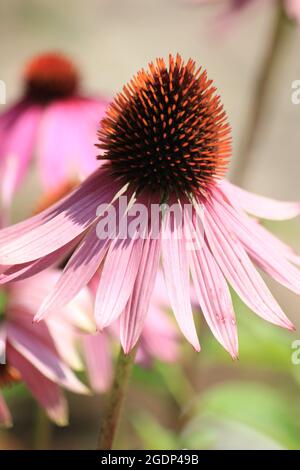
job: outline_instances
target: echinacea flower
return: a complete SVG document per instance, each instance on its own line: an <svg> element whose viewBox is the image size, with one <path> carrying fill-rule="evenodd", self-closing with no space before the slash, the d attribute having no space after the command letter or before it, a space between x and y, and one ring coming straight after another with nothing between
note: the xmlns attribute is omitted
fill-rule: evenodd
<svg viewBox="0 0 300 470"><path fill-rule="evenodd" d="M206 5L214 3L225 4L226 8L221 17L222 20L229 20L246 9L253 4L257 4L257 6L261 6L262 0L193 0L193 3L204 4ZM300 24L300 0L283 0L267 0L270 2L277 3L278 5L283 4L284 10L288 18Z"/></svg>
<svg viewBox="0 0 300 470"><path fill-rule="evenodd" d="M104 114L107 103L103 98L83 96L80 89L80 80L79 73L74 64L62 54L53 52L42 54L32 59L25 68L23 75L23 95L19 100L0 115L0 164L1 196L3 207L9 206L13 195L26 176L32 158L36 155L41 184L45 190L54 190L71 178L84 178L96 168L94 138L99 120Z"/></svg>
<svg viewBox="0 0 300 470"><path fill-rule="evenodd" d="M166 312L168 305L163 276L159 271L156 281L152 299L147 317L144 324L137 352L136 362L145 367L150 367L155 359L166 363L173 363L177 361L179 357L179 335L174 325ZM120 323L116 322L110 327L101 332L97 332L94 334L81 334L80 338L87 371L93 391L100 393L107 392L111 385L113 373L112 348L113 341L119 336ZM93 278L91 289L93 293L93 286L98 287L98 280Z"/></svg>
<svg viewBox="0 0 300 470"><path fill-rule="evenodd" d="M179 55L174 59L171 55L167 66L162 58L138 73L110 105L99 132L100 144L106 162L66 198L36 216L0 232L0 279L2 283L24 278L42 270L76 248L51 294L44 301L37 315L37 321L66 305L90 280L96 272L100 272L94 310L97 326L101 330L120 319L120 340L126 354L137 342L143 329L161 260L171 307L183 334L196 350L200 349L191 306L190 273L201 310L214 336L235 359L238 353L237 327L228 282L247 305L262 318L272 323L290 329L294 328L274 298L254 265L259 267L280 283L295 292L300 294L300 273L293 263L299 263L299 259L288 246L276 238L245 212L264 218L283 219L297 216L300 211L300 203L279 202L249 193L227 182L223 178L231 152L230 126L216 90L201 68L197 70L193 59L184 63ZM169 209L172 203L177 203L175 211ZM142 220L137 217L137 212L144 213Z"/></svg>
<svg viewBox="0 0 300 470"><path fill-rule="evenodd" d="M24 382L38 403L43 407L50 418L59 425L64 425L67 421L67 405L61 387L80 394L88 392L87 388L78 380L71 368L79 368L80 360L76 348L76 328L67 320L71 315L76 318L84 315L80 312L83 293L63 310L58 312L59 316L54 316L38 324L33 323L34 316L43 298L57 280L59 272L55 270L47 270L33 278L1 288L0 329L0 425L11 425L12 419L9 411L1 394L1 389L20 381Z"/></svg>

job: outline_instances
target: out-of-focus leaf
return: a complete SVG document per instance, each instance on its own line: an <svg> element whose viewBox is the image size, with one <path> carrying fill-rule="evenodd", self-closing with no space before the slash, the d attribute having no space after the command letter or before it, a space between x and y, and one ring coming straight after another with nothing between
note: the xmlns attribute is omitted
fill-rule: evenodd
<svg viewBox="0 0 300 470"><path fill-rule="evenodd" d="M18 383L11 386L9 386L1 390L1 392L8 403L12 400L13 400L25 397L29 397L30 395L29 391L23 383Z"/></svg>
<svg viewBox="0 0 300 470"><path fill-rule="evenodd" d="M181 448L180 443L180 437L176 436L174 432L164 427L153 418L150 414L146 413L142 413L133 417L132 422L137 434L141 440L144 448L154 450L175 450Z"/></svg>
<svg viewBox="0 0 300 470"><path fill-rule="evenodd" d="M182 364L170 364L159 362L155 364L156 369L159 373L163 379L170 393L178 404L180 408L183 408L186 404L190 400L194 393L192 387L184 373L184 369Z"/></svg>
<svg viewBox="0 0 300 470"><path fill-rule="evenodd" d="M282 446L289 449L300 449L300 407L291 400L287 400L287 397L269 387L254 383L246 383L236 382L217 386L207 391L196 404L195 411L195 416L203 420L207 419L208 416L235 422L242 423L269 437Z"/></svg>

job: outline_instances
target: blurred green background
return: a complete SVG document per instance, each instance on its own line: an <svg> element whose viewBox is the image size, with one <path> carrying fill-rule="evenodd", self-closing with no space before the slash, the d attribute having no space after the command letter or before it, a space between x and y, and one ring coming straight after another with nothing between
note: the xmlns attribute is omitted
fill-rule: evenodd
<svg viewBox="0 0 300 470"><path fill-rule="evenodd" d="M186 59L192 57L205 67L218 88L233 128L234 146L233 167L246 131L257 78L267 50L275 14L272 2L260 2L258 9L250 9L227 31L221 35L214 34L213 21L215 13L213 7L201 8L183 0L87 0L83 1L62 0L1 0L0 5L0 79L6 82L9 104L20 94L20 75L24 62L35 53L55 49L68 53L78 64L82 71L84 90L111 97L140 68L156 57L178 52ZM185 448L196 449L300 449L300 365L292 365L292 342L300 337L300 332L287 333L258 319L233 294L238 320L240 344L240 360L234 363L215 341L198 315L202 352L197 355L187 343L182 345L182 360L176 365L155 364L150 370L135 367L121 429L116 448L177 449ZM300 78L299 29L293 27L277 61L276 70L268 89L263 124L256 139L243 184L246 188L265 195L283 199L299 199L300 107L291 103L291 83ZM69 397L70 409L70 426L60 429L50 424L47 431L51 448L94 448L105 397L77 397L73 395ZM29 431L38 419L43 430L43 416L38 416L34 404L20 384L4 392L16 421L13 429L0 432L0 448L30 448L39 444ZM300 298L266 279L287 314L299 329L300 325ZM281 223L265 223L274 232L300 251L300 224L298 220ZM14 217L23 218L29 214L36 196L33 173L16 200Z"/></svg>

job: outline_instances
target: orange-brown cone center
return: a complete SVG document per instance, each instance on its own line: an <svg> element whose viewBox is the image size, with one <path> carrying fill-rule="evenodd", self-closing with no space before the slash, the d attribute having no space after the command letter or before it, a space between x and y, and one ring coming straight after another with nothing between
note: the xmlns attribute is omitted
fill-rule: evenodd
<svg viewBox="0 0 300 470"><path fill-rule="evenodd" d="M227 121L227 116L214 87L203 69L196 70L195 62L191 59L185 64L178 54L175 59L170 55L168 65L161 59L157 59L155 64L151 63L147 71L141 70L115 99L109 108L99 131L99 148L104 150L103 156L98 157L110 161L114 174L126 183L131 183L135 190L140 191L146 188L164 195L200 193L206 195L210 187L216 180L224 175L231 152L231 144L230 127Z"/></svg>
<svg viewBox="0 0 300 470"><path fill-rule="evenodd" d="M62 99L74 95L78 89L79 79L78 71L72 62L66 57L57 53L48 53L33 58L27 65L24 72L25 89L25 93L28 98L34 101L42 103L58 99Z"/></svg>

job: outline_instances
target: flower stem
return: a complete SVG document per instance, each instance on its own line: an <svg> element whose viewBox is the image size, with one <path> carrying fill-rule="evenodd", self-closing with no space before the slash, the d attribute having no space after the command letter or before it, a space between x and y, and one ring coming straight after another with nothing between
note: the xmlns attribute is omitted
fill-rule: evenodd
<svg viewBox="0 0 300 470"><path fill-rule="evenodd" d="M232 173L232 180L238 184L243 184L250 163L251 155L263 118L265 107L267 100L268 88L277 65L277 61L280 56L283 45L284 46L289 26L287 18L284 9L283 0L278 0L277 11L269 47L260 72L257 81L252 102L253 104L249 113L249 122L247 126L246 134L243 139L238 158Z"/></svg>
<svg viewBox="0 0 300 470"><path fill-rule="evenodd" d="M33 432L33 446L34 450L45 450L49 449L50 445L51 437L51 424L48 418L42 408L38 404L36 410L35 424Z"/></svg>
<svg viewBox="0 0 300 470"><path fill-rule="evenodd" d="M108 400L107 405L101 426L99 435L97 448L100 450L111 450L113 446L120 420L122 409L128 386L135 358L137 349L136 347L128 354L124 354L122 347L118 357L114 380L110 391L108 395Z"/></svg>

